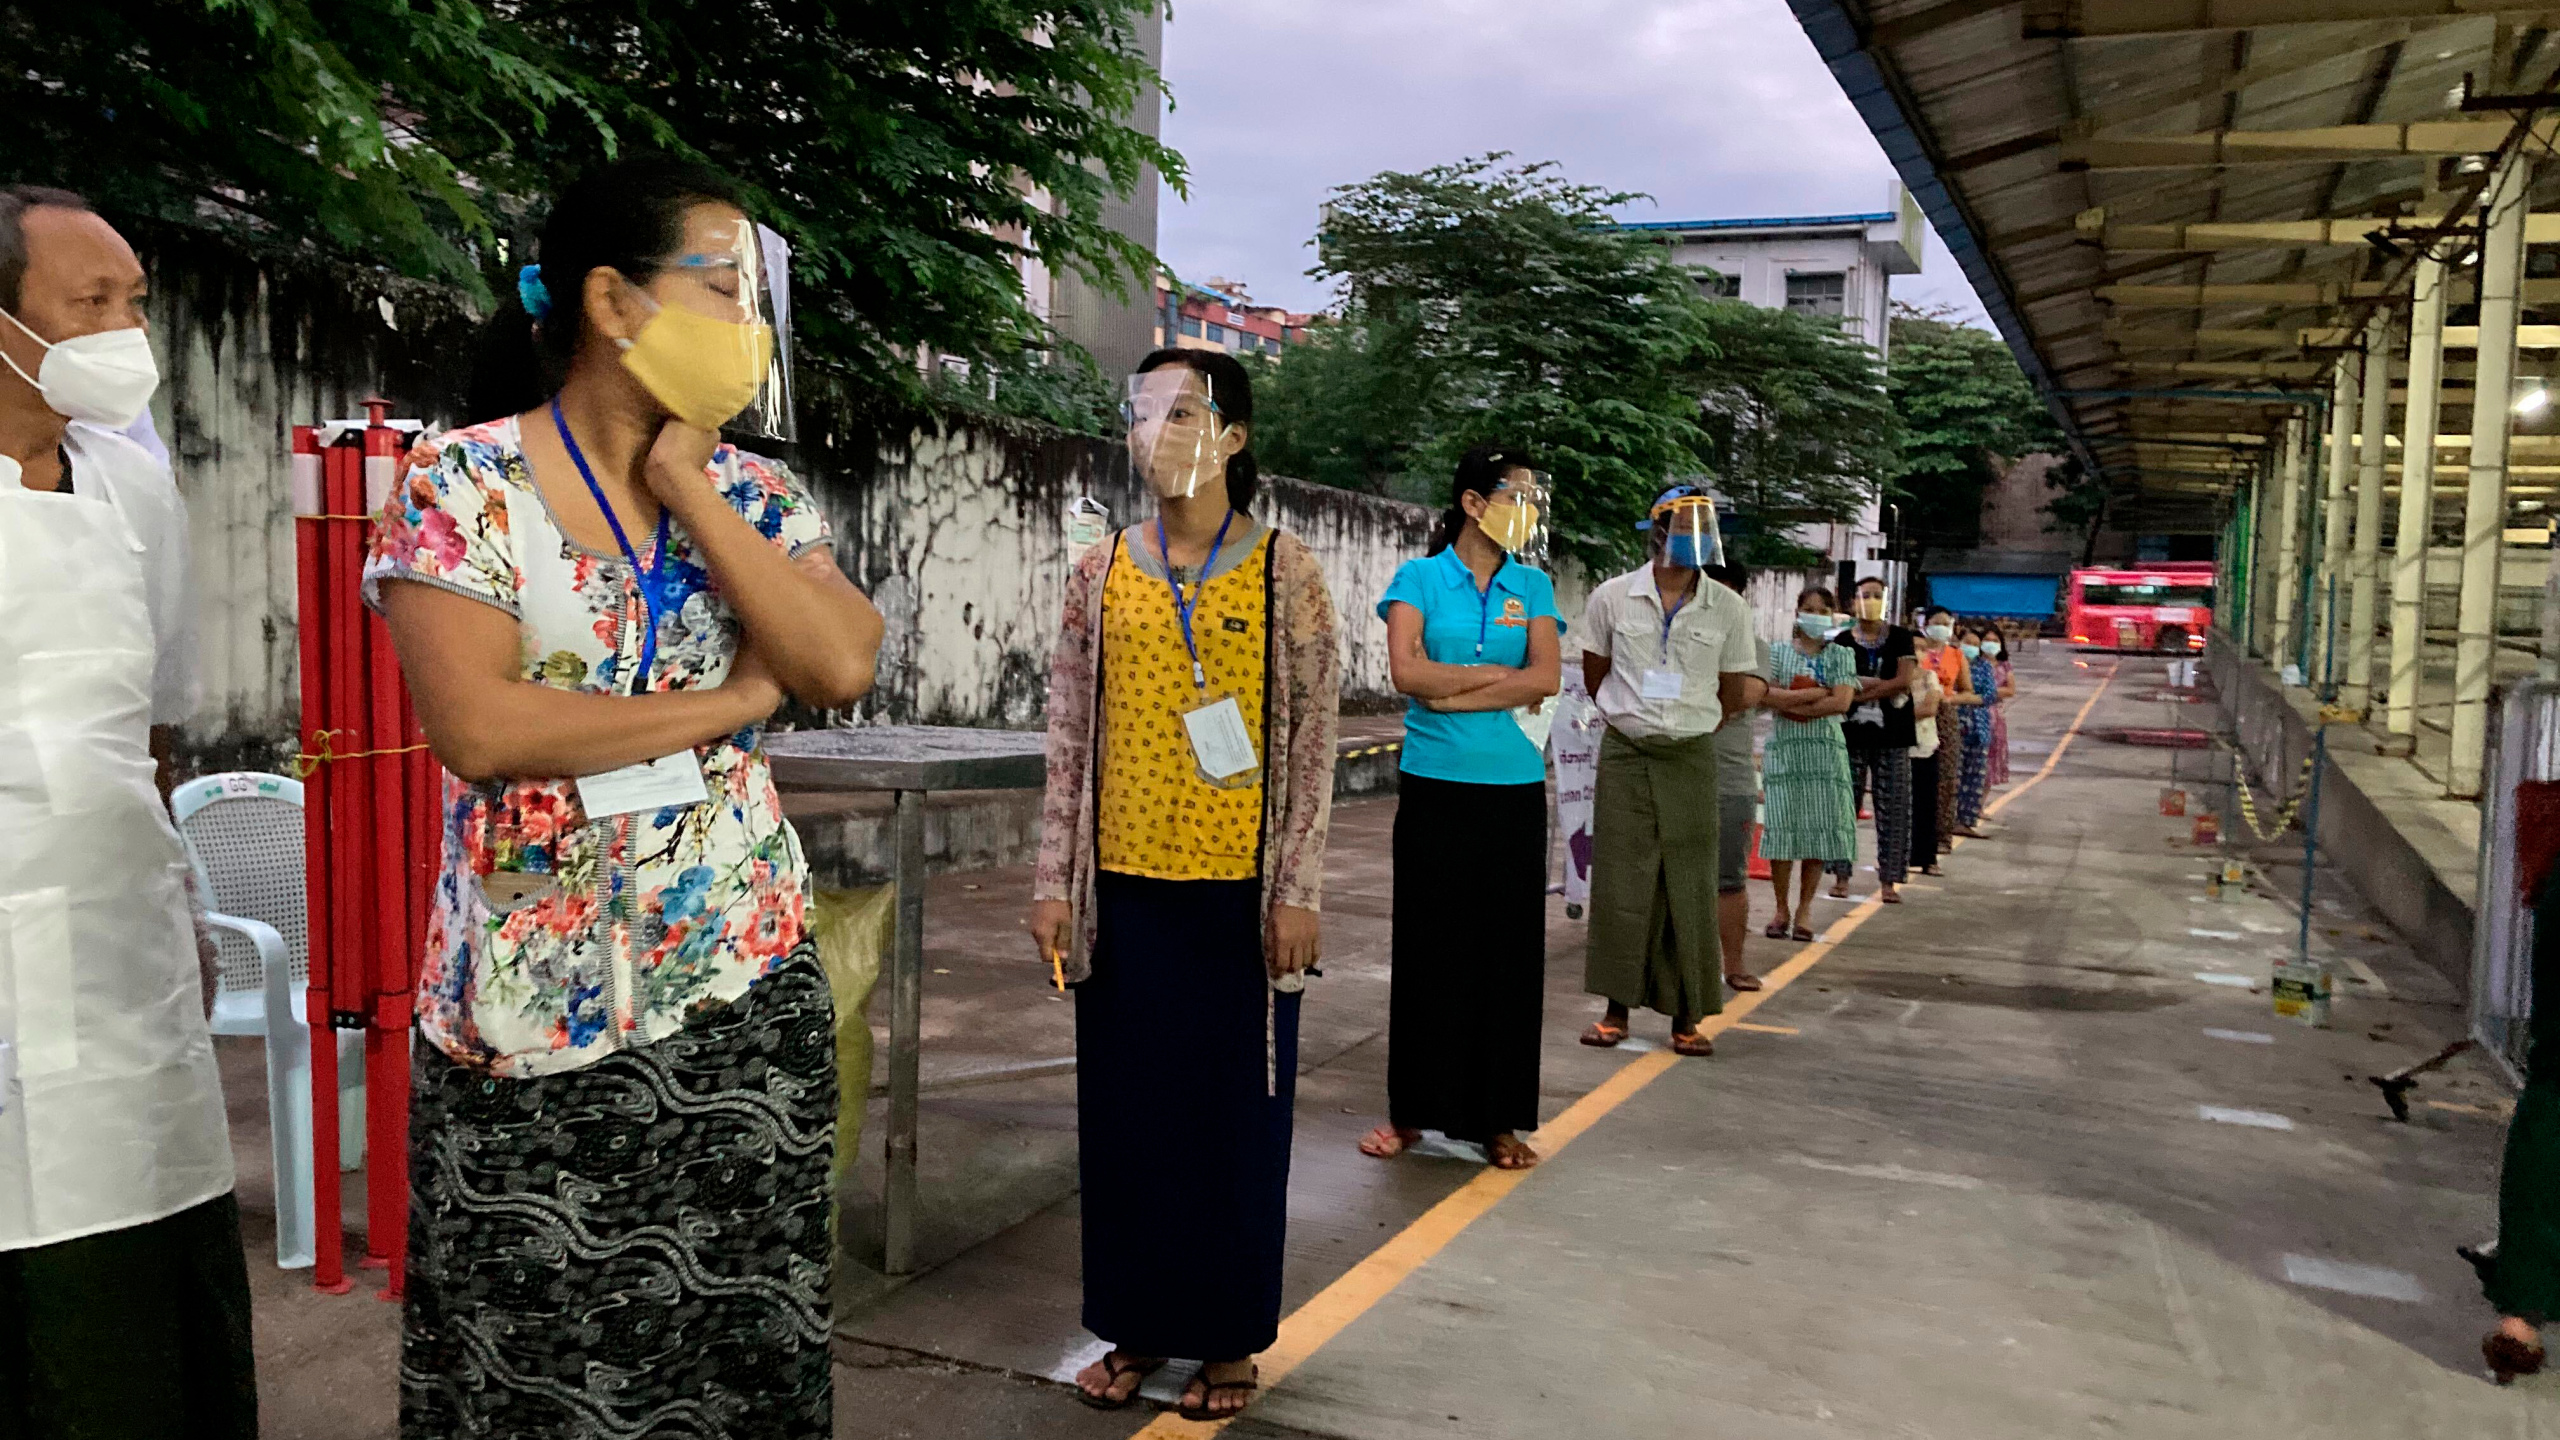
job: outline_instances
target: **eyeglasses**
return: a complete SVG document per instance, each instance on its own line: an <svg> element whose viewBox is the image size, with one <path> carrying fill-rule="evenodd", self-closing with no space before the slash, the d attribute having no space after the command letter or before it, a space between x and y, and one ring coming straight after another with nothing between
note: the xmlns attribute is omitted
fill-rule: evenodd
<svg viewBox="0 0 2560 1440"><path fill-rule="evenodd" d="M1123 399L1119 408L1121 418L1125 427L1134 428L1143 421L1159 421L1170 415L1175 408L1186 402L1182 397L1150 397ZM1223 413L1212 398L1199 398L1196 402L1214 416Z"/></svg>

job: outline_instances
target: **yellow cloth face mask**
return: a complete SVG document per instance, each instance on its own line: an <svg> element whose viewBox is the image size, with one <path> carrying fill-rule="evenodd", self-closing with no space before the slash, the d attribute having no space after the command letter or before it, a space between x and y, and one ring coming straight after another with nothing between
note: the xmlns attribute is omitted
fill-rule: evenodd
<svg viewBox="0 0 2560 1440"><path fill-rule="evenodd" d="M685 423L715 431L740 414L757 395L774 357L775 333L769 323L725 321L648 297L656 312L635 338L622 342L622 363L662 405Z"/></svg>
<svg viewBox="0 0 2560 1440"><path fill-rule="evenodd" d="M1536 535L1540 516L1537 506L1525 503L1498 503L1488 507L1478 521L1488 539L1507 552L1517 553Z"/></svg>
<svg viewBox="0 0 2560 1440"><path fill-rule="evenodd" d="M1854 603L1857 618L1866 621L1879 621L1885 619L1885 600L1879 596L1859 597Z"/></svg>

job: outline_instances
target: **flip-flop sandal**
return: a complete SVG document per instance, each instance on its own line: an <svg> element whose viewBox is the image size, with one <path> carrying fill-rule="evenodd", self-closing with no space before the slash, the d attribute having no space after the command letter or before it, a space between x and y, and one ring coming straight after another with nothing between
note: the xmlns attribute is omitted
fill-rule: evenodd
<svg viewBox="0 0 2560 1440"><path fill-rule="evenodd" d="M1687 1057L1708 1057L1714 1055L1714 1047L1710 1037L1694 1032L1686 1036L1675 1034L1671 1039L1671 1048L1676 1054Z"/></svg>
<svg viewBox="0 0 2560 1440"><path fill-rule="evenodd" d="M1815 939L1815 933L1808 927L1797 925L1790 932L1788 938L1798 942L1809 942Z"/></svg>
<svg viewBox="0 0 2560 1440"><path fill-rule="evenodd" d="M1879 899L1882 904L1898 904L1903 903L1899 891L1887 891L1880 894Z"/></svg>
<svg viewBox="0 0 2560 1440"><path fill-rule="evenodd" d="M1374 1129L1357 1144L1362 1154L1381 1159L1393 1158L1403 1153L1411 1144L1390 1125L1382 1125ZM1378 1148L1372 1148L1372 1141L1380 1142Z"/></svg>
<svg viewBox="0 0 2560 1440"><path fill-rule="evenodd" d="M1487 1145L1489 1161L1493 1168L1516 1171L1534 1168L1542 1158L1531 1146L1515 1137L1507 1144L1492 1142Z"/></svg>
<svg viewBox="0 0 2560 1440"><path fill-rule="evenodd" d="M1120 1381L1134 1375L1139 1378L1140 1384L1132 1387L1125 1396L1114 1398L1107 1394L1095 1395L1078 1384L1075 1388L1078 1399L1089 1407L1107 1411L1124 1409L1134 1402L1145 1380L1165 1365L1165 1359L1141 1362L1114 1350L1106 1353L1102 1361L1109 1380L1108 1388L1117 1386Z"/></svg>
<svg viewBox="0 0 2560 1440"><path fill-rule="evenodd" d="M1623 1042L1628 1036L1628 1029L1622 1025L1613 1025L1602 1021L1595 1022L1584 1031L1579 1038L1581 1044L1597 1048L1613 1048Z"/></svg>
<svg viewBox="0 0 2560 1440"><path fill-rule="evenodd" d="M1231 1410L1220 1411L1210 1408L1220 1391L1240 1391L1246 1396L1248 1405L1252 1395L1258 1392L1258 1366L1252 1379L1240 1381L1208 1381L1203 1371L1200 1403L1196 1406L1189 1403L1187 1394L1177 1413L1184 1419L1199 1422L1208 1422L1230 1419L1242 1412L1243 1405Z"/></svg>
<svg viewBox="0 0 2560 1440"><path fill-rule="evenodd" d="M1744 973L1730 973L1725 976L1725 983L1736 992L1748 992L1759 991L1764 988L1763 982L1756 976L1746 972Z"/></svg>
<svg viewBox="0 0 2560 1440"><path fill-rule="evenodd" d="M1788 926L1783 922L1774 922L1763 930L1764 936L1771 939L1786 939L1788 934Z"/></svg>

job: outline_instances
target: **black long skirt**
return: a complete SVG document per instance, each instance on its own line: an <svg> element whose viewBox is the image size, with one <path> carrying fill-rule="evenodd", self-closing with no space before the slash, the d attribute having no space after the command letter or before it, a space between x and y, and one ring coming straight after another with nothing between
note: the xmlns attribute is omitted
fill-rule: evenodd
<svg viewBox="0 0 2560 1440"><path fill-rule="evenodd" d="M24 1440L256 1440L259 1428L251 1342L251 1309L237 1203L228 1192L159 1220L0 1254L0 1438Z"/></svg>
<svg viewBox="0 0 2560 1440"><path fill-rule="evenodd" d="M1938 864L1940 847L1939 769L1944 751L1924 757L1914 755L1911 760L1909 865L1915 869Z"/></svg>
<svg viewBox="0 0 2560 1440"><path fill-rule="evenodd" d="M1498 1133L1531 1131L1537 1126L1545 951L1546 800L1544 784L1487 785L1440 780L1403 775L1393 836L1394 892L1388 1083L1392 1124L1409 1129L1438 1129L1453 1138L1483 1143Z"/></svg>
<svg viewBox="0 0 2560 1440"><path fill-rule="evenodd" d="M1096 886L1098 932L1091 976L1076 987L1084 1326L1129 1355L1224 1361L1267 1350L1278 1335L1300 997L1272 992L1265 967L1259 881L1174 881L1102 872Z"/></svg>
<svg viewBox="0 0 2560 1440"><path fill-rule="evenodd" d="M506 1080L459 1066L433 1047L420 1046L413 1064L412 1232L400 1373L405 1440L604 1440L657 1435L695 1440L823 1440L834 1433L829 1353L832 1189L837 1088L832 999L814 947L805 946L733 1002L706 1007L668 1038L559 1074Z"/></svg>

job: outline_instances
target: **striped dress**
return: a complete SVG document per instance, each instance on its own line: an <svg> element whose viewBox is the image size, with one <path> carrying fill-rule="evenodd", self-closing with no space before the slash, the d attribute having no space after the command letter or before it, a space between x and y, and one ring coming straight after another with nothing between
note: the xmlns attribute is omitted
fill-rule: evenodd
<svg viewBox="0 0 2560 1440"><path fill-rule="evenodd" d="M1830 715L1804 721L1776 717L1761 760L1765 811L1760 854L1768 860L1853 860L1856 853L1855 804L1851 772L1840 716ZM1799 679L1823 688L1855 684L1855 661L1844 647L1827 644L1817 656L1807 656L1791 642L1776 642L1767 646L1765 677L1772 689L1798 688Z"/></svg>

